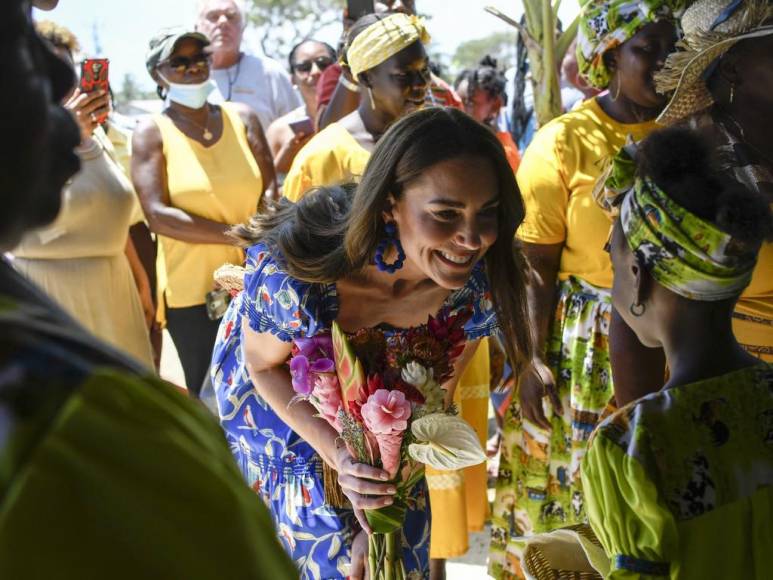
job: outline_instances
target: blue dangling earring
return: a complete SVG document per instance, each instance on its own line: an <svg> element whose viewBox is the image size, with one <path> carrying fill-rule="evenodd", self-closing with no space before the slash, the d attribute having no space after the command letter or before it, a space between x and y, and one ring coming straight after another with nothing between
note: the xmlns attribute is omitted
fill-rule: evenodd
<svg viewBox="0 0 773 580"><path fill-rule="evenodd" d="M386 237L378 244L375 255L375 262L379 271L385 271L391 274L402 268L405 258L405 254L403 248L397 235L397 228L393 222L385 223L385 229ZM384 255L390 244L394 245L398 255L396 261L391 264L384 263Z"/></svg>

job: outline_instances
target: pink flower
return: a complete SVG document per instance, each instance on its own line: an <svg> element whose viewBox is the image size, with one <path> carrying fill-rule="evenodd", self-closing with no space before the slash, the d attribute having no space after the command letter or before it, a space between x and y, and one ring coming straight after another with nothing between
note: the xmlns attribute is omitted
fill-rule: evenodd
<svg viewBox="0 0 773 580"><path fill-rule="evenodd" d="M365 426L376 435L405 431L408 425L407 421L411 413L411 405L402 392L398 391L389 391L385 389L379 389L368 397L367 402L361 407L361 412Z"/></svg>
<svg viewBox="0 0 773 580"><path fill-rule="evenodd" d="M314 387L312 392L312 396L316 401L316 407L322 417L340 433L341 429L338 419L338 413L342 406L341 390L337 376L333 374L318 374L314 380Z"/></svg>
<svg viewBox="0 0 773 580"><path fill-rule="evenodd" d="M389 434L379 434L375 436L377 441L383 469L388 472L390 479L395 477L399 469L401 461L401 449L404 432L396 431Z"/></svg>

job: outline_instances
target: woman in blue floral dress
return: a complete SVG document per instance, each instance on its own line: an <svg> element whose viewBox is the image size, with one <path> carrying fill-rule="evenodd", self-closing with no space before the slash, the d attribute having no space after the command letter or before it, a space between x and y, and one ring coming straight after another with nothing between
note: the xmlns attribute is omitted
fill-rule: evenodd
<svg viewBox="0 0 773 580"><path fill-rule="evenodd" d="M222 425L238 463L250 486L265 499L272 512L280 538L305 579L362 577L367 523L361 510L390 505L394 488L383 470L354 462L332 427L318 418L310 404L295 401L287 364L294 339L327 332L335 319L345 332L377 327L396 334L425 323L429 315L472 311L465 328L469 345L455 366L458 378L476 339L498 333L513 361L527 361L530 355L529 331L525 322L524 262L513 244L514 232L524 216L522 202L504 151L494 135L459 111L434 109L414 113L395 124L380 140L356 191L348 187L319 189L295 205L285 201L268 214L258 216L235 232L248 246L244 289L231 304L222 322L213 356L212 373ZM425 486L417 486L403 530L403 558L409 579L429 576L429 510ZM323 461L337 471L339 484L353 507L339 510L325 503Z"/></svg>

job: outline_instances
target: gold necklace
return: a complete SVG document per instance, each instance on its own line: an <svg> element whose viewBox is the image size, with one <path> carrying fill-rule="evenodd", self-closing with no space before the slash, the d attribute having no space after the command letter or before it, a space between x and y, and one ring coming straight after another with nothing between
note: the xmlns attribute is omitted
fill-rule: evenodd
<svg viewBox="0 0 773 580"><path fill-rule="evenodd" d="M202 131L202 138L206 141L210 141L213 139L213 135L208 127L210 116L210 109L208 104L207 109L207 120L204 126L201 125L187 116L182 116L186 121L192 124ZM177 111L175 111L175 115L179 115Z"/></svg>

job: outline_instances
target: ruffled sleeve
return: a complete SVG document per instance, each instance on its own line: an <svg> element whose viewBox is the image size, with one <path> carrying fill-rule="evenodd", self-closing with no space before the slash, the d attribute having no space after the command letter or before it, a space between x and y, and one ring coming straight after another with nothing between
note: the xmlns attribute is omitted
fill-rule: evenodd
<svg viewBox="0 0 773 580"><path fill-rule="evenodd" d="M240 314L248 320L251 329L259 333L270 332L281 340L289 342L299 337L310 336L329 329L337 313L337 300L334 286L304 282L291 277L282 268L280 264L265 245L259 244L252 247L247 251L246 272L244 280L244 288L241 295Z"/></svg>
<svg viewBox="0 0 773 580"><path fill-rule="evenodd" d="M472 316L465 325L465 332L468 340L473 340L497 334L499 329L484 263L480 261L475 267L466 285L452 294L450 301L451 314L458 312L466 308L472 308Z"/></svg>
<svg viewBox="0 0 773 580"><path fill-rule="evenodd" d="M621 410L600 427L592 441L583 462L581 473L589 522L611 561L610 579L654 579L671 577L672 565L678 554L678 535L676 519L663 501L653 480L644 465L654 461L646 433L631 426L621 428L620 420L627 421L625 410ZM624 429L628 434L620 436ZM635 450L631 454L626 449Z"/></svg>

